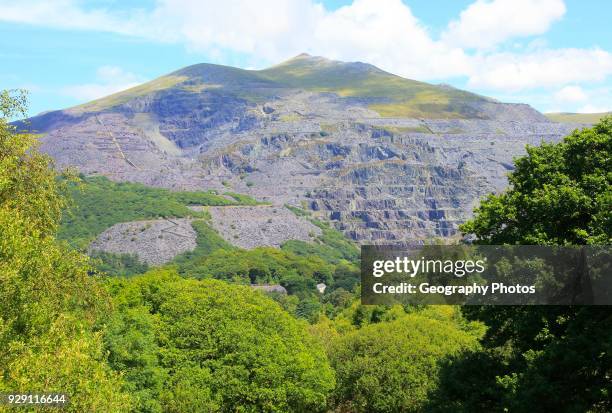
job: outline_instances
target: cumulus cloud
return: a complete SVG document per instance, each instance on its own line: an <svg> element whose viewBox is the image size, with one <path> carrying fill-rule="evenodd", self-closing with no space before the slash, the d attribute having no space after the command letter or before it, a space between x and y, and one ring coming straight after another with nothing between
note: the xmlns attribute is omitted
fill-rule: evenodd
<svg viewBox="0 0 612 413"><path fill-rule="evenodd" d="M499 90L516 91L532 88L561 86L573 83L602 81L612 74L612 54L599 48L589 49L571 49L547 49L525 54L511 53L498 53L476 56L474 70L469 76L468 84L472 87L479 87Z"/></svg>
<svg viewBox="0 0 612 413"><path fill-rule="evenodd" d="M72 29L105 31L140 37L154 41L182 43L192 51L202 52L220 62L227 62L235 53L247 57L249 66L263 67L303 52L349 61L365 61L404 77L433 81L455 78L467 79L468 86L482 91L516 93L520 91L542 89L553 91L587 82L601 82L612 76L612 54L602 49L556 49L548 47L544 38L529 39L526 48L519 44L524 38L542 35L567 12L563 0L477 0L464 9L438 38L434 37L402 0L357 0L336 10L329 10L315 0L264 0L256 2L247 0L158 0L148 9L120 7L120 11L101 8L85 7L77 0L23 0L19 2L0 0L0 20ZM107 82L100 78L94 83L72 91L98 96L103 90L116 90L112 85L119 82ZM502 47L518 41L518 47Z"/></svg>
<svg viewBox="0 0 612 413"><path fill-rule="evenodd" d="M447 43L463 47L484 49L492 47L507 40L518 37L523 37L541 34L547 32L552 23L561 18L567 12L563 0L479 0L473 3L460 13L459 19L451 22L441 38Z"/></svg>
<svg viewBox="0 0 612 413"><path fill-rule="evenodd" d="M125 71L121 68L116 66L102 66L96 70L96 82L66 86L61 91L62 94L72 97L80 101L87 101L97 99L138 85L142 80L137 75Z"/></svg>
<svg viewBox="0 0 612 413"><path fill-rule="evenodd" d="M582 102L588 99L588 97L584 90L579 86L566 86L554 94L554 99L559 102L567 102L569 103Z"/></svg>
<svg viewBox="0 0 612 413"><path fill-rule="evenodd" d="M612 105L605 106L601 105L603 106L588 104L579 108L576 112L579 113L601 113L612 112Z"/></svg>

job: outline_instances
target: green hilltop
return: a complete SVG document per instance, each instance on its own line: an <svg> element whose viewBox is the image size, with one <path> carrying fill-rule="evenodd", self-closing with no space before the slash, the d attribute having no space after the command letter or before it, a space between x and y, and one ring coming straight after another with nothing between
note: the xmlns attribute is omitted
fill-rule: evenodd
<svg viewBox="0 0 612 413"><path fill-rule="evenodd" d="M593 124L598 122L604 117L612 114L612 112L592 113L575 113L562 112L558 113L545 113L545 116L552 121L557 122L565 122L588 123Z"/></svg>
<svg viewBox="0 0 612 413"><path fill-rule="evenodd" d="M434 85L404 78L384 71L372 65L359 62L343 62L302 54L279 64L263 70L248 70L213 64L198 64L189 66L130 89L72 108L77 113L102 111L124 104L135 98L164 91L185 91L195 93L210 91L236 97L252 102L261 102L272 98L283 91L292 90L302 90L325 93L334 93L341 97L362 99L364 104L384 117L443 118L460 118L479 117L474 104L492 102L492 100L478 95L443 85Z"/></svg>

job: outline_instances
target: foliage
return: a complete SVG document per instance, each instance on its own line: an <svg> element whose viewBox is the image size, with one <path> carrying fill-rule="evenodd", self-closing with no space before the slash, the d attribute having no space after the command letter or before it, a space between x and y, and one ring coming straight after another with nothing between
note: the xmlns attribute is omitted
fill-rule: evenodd
<svg viewBox="0 0 612 413"><path fill-rule="evenodd" d="M488 401L494 410L558 412L611 411L612 389L612 312L606 307L551 306L545 307L472 307L463 310L469 318L483 320L489 328L482 342L493 357L488 359L487 366L497 366L495 383L490 375L488 386L499 389L499 393L490 395ZM516 169L510 176L511 188L502 194L490 196L482 203L473 220L463 225L463 231L476 235L477 242L487 244L609 244L612 237L612 186L612 118L606 118L592 128L576 131L556 145L547 144L537 148L528 148L528 155L516 160ZM455 381L449 381L449 387L442 391L458 396L455 406L462 406L456 411L472 411L477 408L472 399L462 397Z"/></svg>
<svg viewBox="0 0 612 413"><path fill-rule="evenodd" d="M121 378L106 365L99 334L94 327L110 309L108 299L95 278L89 275L90 268L84 257L57 244L53 236L64 202L58 191L58 185L48 158L36 152L33 136L16 134L6 121L8 117L23 110L22 98L13 99L9 93L1 92L0 98L0 392L66 392L71 400L66 411L129 411L131 397L121 391Z"/></svg>
<svg viewBox="0 0 612 413"><path fill-rule="evenodd" d="M499 195L491 195L483 201L477 210L475 218L462 226L462 232L476 235L481 243L500 244L570 245L593 244L610 244L612 240L612 169L612 117L608 117L592 128L574 132L558 144L543 144L538 147L527 147L527 156L515 160L516 169L508 176L512 188Z"/></svg>
<svg viewBox="0 0 612 413"><path fill-rule="evenodd" d="M22 218L31 222L36 229L43 235L53 234L56 230L61 212L66 204L64 199L59 194L61 186L56 180L55 175L49 171L50 158L36 151L37 141L34 135L17 133L16 129L7 122L11 117L25 114L26 95L22 92L0 91L0 204L21 214Z"/></svg>
<svg viewBox="0 0 612 413"><path fill-rule="evenodd" d="M189 209L187 205L219 206L224 205L252 205L258 202L244 195L237 197L232 194L233 200L217 194L213 191L203 192L175 192L165 189L148 187L137 183L116 183L97 175L96 177L82 177L82 184L73 183L69 187L70 195L74 202L74 208L65 213L62 222L58 235L60 239L68 240L78 248L83 249L99 234L116 223L166 217L207 217L206 213L200 213Z"/></svg>
<svg viewBox="0 0 612 413"><path fill-rule="evenodd" d="M92 261L97 271L106 274L116 276L129 276L146 272L148 269L148 265L140 261L137 255L133 254L117 254L100 251L93 251L91 254Z"/></svg>
<svg viewBox="0 0 612 413"><path fill-rule="evenodd" d="M232 250L235 248L226 241L212 228L204 220L198 220L190 222L197 235L196 242L196 247L193 251L189 251L179 255L171 263L177 265L181 274L195 276L198 272L199 263L212 253L219 249Z"/></svg>
<svg viewBox="0 0 612 413"><path fill-rule="evenodd" d="M329 352L330 360L336 372L338 383L333 396L333 403L339 411L364 412L413 412L422 411L430 392L435 389L438 381L439 363L449 356L456 355L465 350L477 348L477 337L461 330L454 321L445 317L438 319L419 313L414 313L401 316L393 321L371 324L333 339Z"/></svg>
<svg viewBox="0 0 612 413"><path fill-rule="evenodd" d="M321 346L307 332L304 324L293 319L269 298L246 287L227 284L221 281L184 279L171 270L156 270L145 275L124 279L114 279L110 285L118 311L106 338L113 367L125 372L129 389L138 395L141 411L272 412L280 411L309 412L322 411L325 407L326 397L334 385L334 376Z"/></svg>
<svg viewBox="0 0 612 413"><path fill-rule="evenodd" d="M359 256L359 249L340 232L332 228L328 224L315 219L309 219L309 221L321 229L322 234L316 238L316 243L308 243L303 241L291 240L284 243L281 247L284 250L300 256L305 256L312 255L317 256L329 262L334 263L344 262L357 263ZM302 217L307 216L305 211L299 208L289 206L285 206L295 214Z"/></svg>
<svg viewBox="0 0 612 413"><path fill-rule="evenodd" d="M257 205L268 204L265 202L259 202L247 195L233 192L225 192L224 194L231 197L235 199L238 204L241 205L253 206Z"/></svg>
<svg viewBox="0 0 612 413"><path fill-rule="evenodd" d="M357 267L346 262L333 264L315 255L302 256L274 248L266 247L244 250L216 243L210 240L220 236L213 232L212 236L198 237L198 247L192 252L182 254L170 264L176 266L181 275L196 278L213 278L241 284L279 284L286 288L289 294L297 296L297 302L287 303L285 297L274 296L287 310L300 317L314 322L322 311L332 314L336 309L330 306L324 306L321 301L325 296L318 293L315 284L326 283L326 295L338 288L344 288L350 290L358 283L359 275ZM200 243L207 246L200 248Z"/></svg>

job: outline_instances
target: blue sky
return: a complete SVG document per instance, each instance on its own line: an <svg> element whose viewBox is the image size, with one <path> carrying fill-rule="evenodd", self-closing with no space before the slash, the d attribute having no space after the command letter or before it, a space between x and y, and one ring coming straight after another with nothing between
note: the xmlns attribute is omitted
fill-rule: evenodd
<svg viewBox="0 0 612 413"><path fill-rule="evenodd" d="M402 76L434 83L446 83L505 101L529 103L541 111L570 111L593 112L612 110L612 40L609 18L612 13L612 2L604 0L438 0L434 1L366 0L339 0L319 2L311 0L226 0L222 2L202 0L91 0L30 0L12 1L0 0L0 88L25 88L30 90L31 114L68 107L132 86L191 64L211 62L249 68L263 68L303 52L348 61L365 61Z"/></svg>

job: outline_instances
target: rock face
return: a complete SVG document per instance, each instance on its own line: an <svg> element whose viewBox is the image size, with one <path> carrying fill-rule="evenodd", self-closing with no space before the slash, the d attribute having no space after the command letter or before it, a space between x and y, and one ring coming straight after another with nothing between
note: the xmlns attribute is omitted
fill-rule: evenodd
<svg viewBox="0 0 612 413"><path fill-rule="evenodd" d="M321 229L305 219L298 217L290 211L284 207L268 206L263 205L251 207L207 207L212 219L212 225L225 240L236 246L247 249L263 246L280 247L286 240L297 240L312 242L316 236L321 235Z"/></svg>
<svg viewBox="0 0 612 413"><path fill-rule="evenodd" d="M191 251L196 248L196 232L192 227L189 219L164 219L160 220L139 221L117 224L108 229L98 236L89 247L89 252L101 251L119 254L136 254L141 261L151 265L160 265L170 261L176 256L184 252Z"/></svg>
<svg viewBox="0 0 612 413"><path fill-rule="evenodd" d="M119 94L64 111L52 112L30 120L32 128L43 133L41 148L55 158L59 167L76 166L85 174L100 173L118 181L135 181L150 185L178 189L215 189L246 193L273 204L280 212L284 203L304 207L360 243L401 243L456 234L458 224L468 218L476 202L486 194L506 187L506 173L512 169L512 158L524 154L526 144L557 141L580 125L553 123L527 105L503 103L445 86L436 86L400 78L363 63L344 63L302 55L280 65L259 72L212 65L196 65ZM250 248L248 224L240 234L219 229L231 241ZM247 222L247 216L235 215L233 223Z"/></svg>

